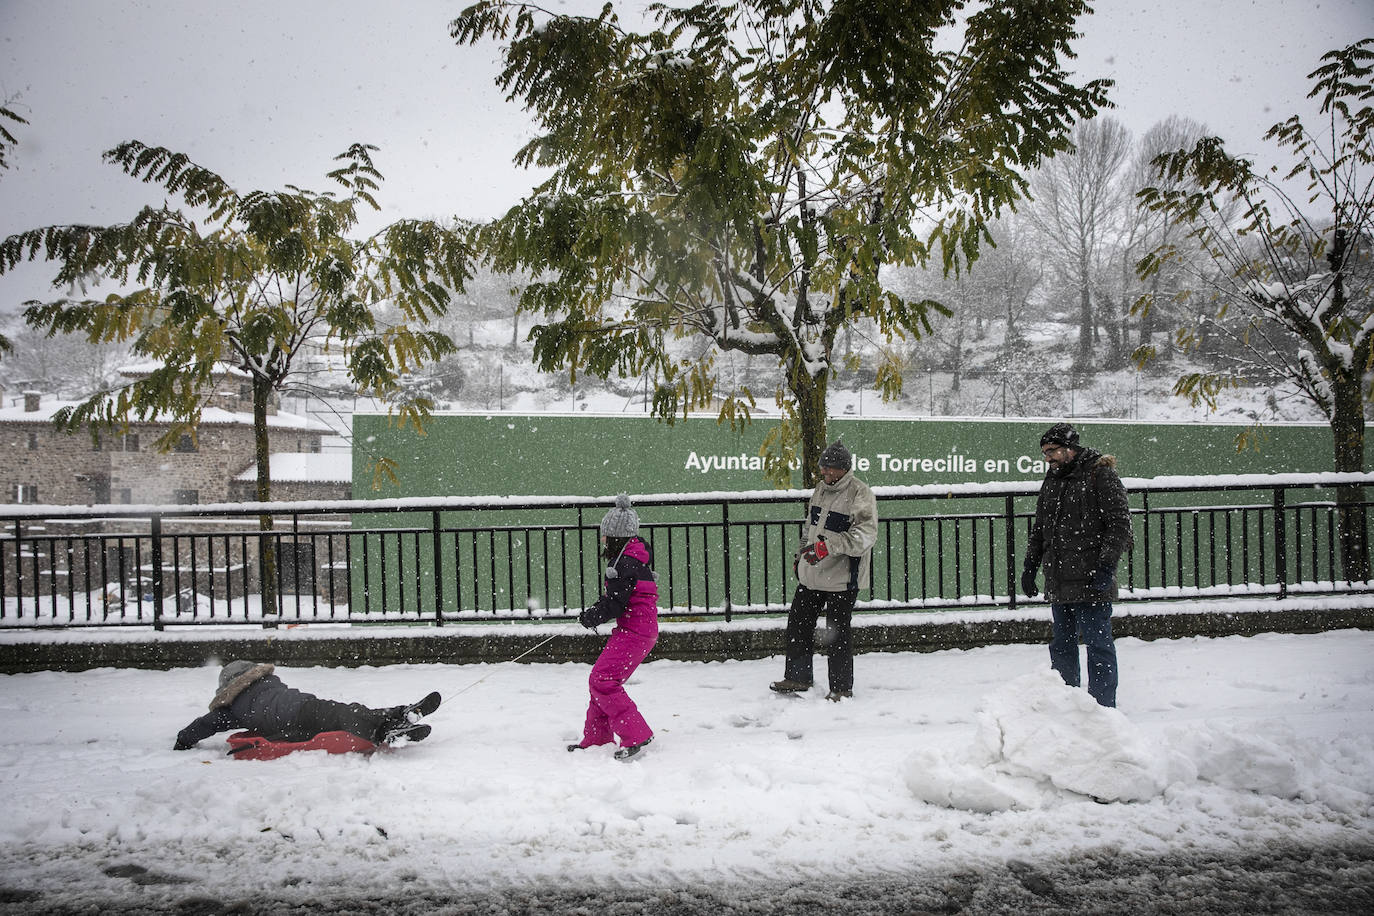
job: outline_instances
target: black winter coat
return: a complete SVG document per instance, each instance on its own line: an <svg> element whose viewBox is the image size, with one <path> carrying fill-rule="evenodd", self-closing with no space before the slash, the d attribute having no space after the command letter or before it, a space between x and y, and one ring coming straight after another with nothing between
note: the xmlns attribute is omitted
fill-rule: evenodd
<svg viewBox="0 0 1374 916"><path fill-rule="evenodd" d="M289 687L274 674L270 674L255 681L242 690L229 705L216 708L195 720L178 733L176 747L189 747L217 733L233 729L247 729L271 740L302 740L296 727L303 706L308 701L317 699L314 695Z"/></svg>
<svg viewBox="0 0 1374 916"><path fill-rule="evenodd" d="M1085 447L1062 471L1050 470L1040 490L1024 566L1033 570L1043 565L1046 597L1053 603L1106 602L1117 596L1115 571L1122 554L1130 547L1132 537L1126 491L1115 469L1115 459ZM1093 578L1098 569L1111 571L1110 583L1105 590L1094 588Z"/></svg>

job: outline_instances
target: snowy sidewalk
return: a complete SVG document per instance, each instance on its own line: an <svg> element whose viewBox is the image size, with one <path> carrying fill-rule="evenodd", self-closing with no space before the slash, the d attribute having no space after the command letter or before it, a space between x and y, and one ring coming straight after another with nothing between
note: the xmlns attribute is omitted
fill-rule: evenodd
<svg viewBox="0 0 1374 916"><path fill-rule="evenodd" d="M499 906L554 913L621 899L627 912L899 912L923 909L1092 911L1070 889L1099 890L1121 870L1138 876L1117 888L1125 901L1143 892L1162 905L1184 891L1203 901L1231 886L1257 894L1272 866L1275 897L1334 913L1364 908L1374 862L1374 632L1340 631L1320 634L1119 642L1122 717L1099 710L1049 677L1044 646L1015 645L921 654L868 654L856 658L856 698L838 705L823 701L821 690L794 699L769 693L782 661L652 662L628 686L658 736L642 760L623 765L604 752L566 753L581 727L588 667L574 664L283 669L287 683L322 695L380 705L412 701L433 688L447 695L427 742L371 757L304 754L269 762L229 761L218 738L188 753L170 750L175 732L206 708L217 670L49 672L0 676L0 774L6 814L0 827L0 913L118 909L266 912L332 905L362 912L466 912ZM1220 877L1171 888L1143 862L1167 863L1166 874L1186 874L1189 862L1212 863ZM1095 803L1103 780L1131 802Z"/></svg>

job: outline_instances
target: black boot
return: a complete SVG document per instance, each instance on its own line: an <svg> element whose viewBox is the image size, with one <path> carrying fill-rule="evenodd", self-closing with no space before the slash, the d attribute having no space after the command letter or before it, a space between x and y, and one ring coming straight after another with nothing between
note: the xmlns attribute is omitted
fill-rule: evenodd
<svg viewBox="0 0 1374 916"><path fill-rule="evenodd" d="M650 737L639 743L633 745L622 747L614 752L615 759L624 761L632 759L641 754L648 744L654 739L651 735Z"/></svg>
<svg viewBox="0 0 1374 916"><path fill-rule="evenodd" d="M431 692L419 701L413 704L401 708L401 715L413 722L420 718L431 714L439 708L442 699L439 692Z"/></svg>
<svg viewBox="0 0 1374 916"><path fill-rule="evenodd" d="M417 724L402 720L388 726L382 736L380 743L391 745L403 739L413 742L418 742L428 737L431 732L431 726L424 724Z"/></svg>

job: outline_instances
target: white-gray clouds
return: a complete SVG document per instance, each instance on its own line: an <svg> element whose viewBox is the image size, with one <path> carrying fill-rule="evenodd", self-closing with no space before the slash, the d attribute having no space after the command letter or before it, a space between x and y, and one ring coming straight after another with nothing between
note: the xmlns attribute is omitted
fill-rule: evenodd
<svg viewBox="0 0 1374 916"><path fill-rule="evenodd" d="M332 157L357 140L377 145L385 216L490 218L518 200L540 177L512 166L511 157L532 132L528 116L495 89L496 47L457 47L446 28L466 0L417 0L388 6L351 0L245 0L224 4L160 0L0 0L0 96L32 123L18 126L12 169L0 173L0 236L51 223L120 221L158 196L99 159L102 152L129 138L180 150L241 188L276 188L288 182L323 191ZM1215 0L1097 1L1098 13L1084 21L1075 70L1117 80L1115 116L1137 133L1174 113L1200 120L1242 152L1259 151L1259 138L1271 123L1304 110L1308 74L1324 51L1374 33L1374 4L1366 0ZM0 313L14 312L24 298L44 295L49 269L25 268L0 279ZM590 13L601 0L547 0L551 9ZM619 3L637 15L645 0Z"/></svg>

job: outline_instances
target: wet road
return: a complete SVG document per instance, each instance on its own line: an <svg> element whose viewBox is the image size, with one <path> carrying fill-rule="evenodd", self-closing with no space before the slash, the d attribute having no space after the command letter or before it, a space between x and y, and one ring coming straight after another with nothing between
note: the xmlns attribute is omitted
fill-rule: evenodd
<svg viewBox="0 0 1374 916"><path fill-rule="evenodd" d="M914 914L1285 914L1314 913L1331 916L1374 913L1374 840L1365 845L1318 848L1287 845L1239 854L1177 852L1155 857L1119 855L1101 852L1067 863L1032 863L1012 860L997 868L857 877L840 876L791 885L772 884L633 887L540 885L437 893L430 889L380 888L374 898L314 896L288 888L224 900L196 892L194 880L161 880L154 869L130 868L128 893L90 892L73 887L38 890L6 885L0 876L0 914L89 914L109 912L217 916L221 914L486 914L620 916L647 914L654 916L806 916Z"/></svg>

